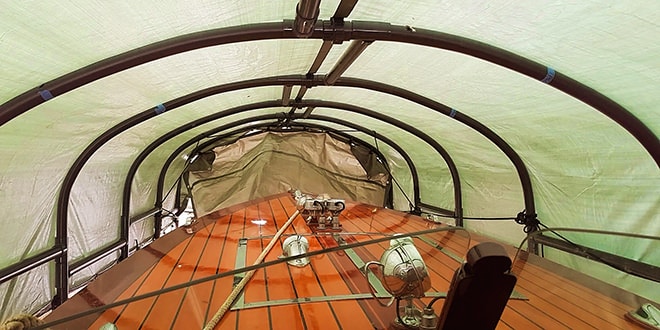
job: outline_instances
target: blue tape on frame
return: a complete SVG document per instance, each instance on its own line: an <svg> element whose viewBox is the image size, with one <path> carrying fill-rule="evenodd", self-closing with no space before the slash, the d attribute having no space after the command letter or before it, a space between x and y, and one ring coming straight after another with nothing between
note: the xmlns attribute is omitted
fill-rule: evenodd
<svg viewBox="0 0 660 330"><path fill-rule="evenodd" d="M50 91L48 90L40 90L39 93L42 98L46 101L53 98L54 97Z"/></svg>
<svg viewBox="0 0 660 330"><path fill-rule="evenodd" d="M452 108L449 115L451 118L454 118L457 112L456 110Z"/></svg>
<svg viewBox="0 0 660 330"><path fill-rule="evenodd" d="M162 104L158 104L155 109L155 113L158 115L163 113L167 110L165 106Z"/></svg>
<svg viewBox="0 0 660 330"><path fill-rule="evenodd" d="M547 72L545 77L541 80L542 82L547 84L551 82L554 78L556 73L555 70L549 67L547 67Z"/></svg>

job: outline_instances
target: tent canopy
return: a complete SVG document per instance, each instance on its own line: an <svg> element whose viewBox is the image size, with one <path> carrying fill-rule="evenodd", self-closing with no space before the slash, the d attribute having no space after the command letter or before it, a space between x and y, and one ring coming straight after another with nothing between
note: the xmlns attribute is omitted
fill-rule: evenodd
<svg viewBox="0 0 660 330"><path fill-rule="evenodd" d="M241 134L266 127L296 127L352 137L379 154L400 188L393 189L393 208L449 216L467 227L515 245L525 237L524 228L535 229L537 220L549 227L581 228L660 236L660 92L660 4L656 0L549 2L375 1L240 1L38 2L3 1L0 16L0 186L3 220L0 295L3 299L0 319L20 311L33 312L64 301L69 293L158 234L160 211L181 209L177 194L165 194L176 183L199 146L220 135ZM660 265L659 241L572 233L565 235L576 243L656 266ZM560 251L546 250L546 256L658 301L657 283L574 259Z"/></svg>

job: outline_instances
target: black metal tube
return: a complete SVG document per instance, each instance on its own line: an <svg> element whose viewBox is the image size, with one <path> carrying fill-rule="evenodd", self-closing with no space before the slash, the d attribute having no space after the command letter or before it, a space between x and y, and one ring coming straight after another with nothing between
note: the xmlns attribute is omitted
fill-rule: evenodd
<svg viewBox="0 0 660 330"><path fill-rule="evenodd" d="M456 217L456 223L459 227L463 225L462 220L463 215L461 187L459 175L458 171L453 160L446 150L435 140L423 132L408 124L377 112L353 105L336 102L321 101L313 100L314 101L306 100L300 103L303 106L309 106L334 108L357 113L377 119L403 129L422 140L431 146L434 150L440 154L447 165L452 179L454 196L454 214Z"/></svg>
<svg viewBox="0 0 660 330"><path fill-rule="evenodd" d="M156 192L157 204L162 199L164 184L164 179L167 171L170 165L176 157L188 147L201 139L214 134L222 130L232 128L245 122L241 119L240 121L221 126L222 129L216 128L198 135L182 144L174 151L170 155L164 163L158 178ZM352 128L363 130L366 134L371 134L391 145L398 151L399 150L410 166L413 177L414 188L416 199L419 199L419 191L418 176L413 163L409 156L404 152L402 148L386 137L355 124L344 121L335 118L312 115L314 116L309 119L324 120L339 123ZM282 118L282 114L272 114L271 117L265 116L260 116L259 120L263 119L267 120L271 119ZM254 127L263 126L263 124L258 124L243 128L246 130L252 129ZM199 146L196 150L202 150L207 146L207 142ZM236 133L235 130L220 137L230 136ZM212 114L210 117L216 116Z"/></svg>
<svg viewBox="0 0 660 330"><path fill-rule="evenodd" d="M446 162L451 175L454 188L454 203L456 208L454 214L457 218L457 224L462 226L462 201L460 189L460 183L457 170L448 153L434 140L427 135L413 127L405 123L370 110L345 104L333 102L315 101L305 101L298 104L303 107L310 106L321 106L341 109L358 113L372 117L403 129L420 138L438 151ZM124 192L122 214L127 217L130 202L130 186L135 173L140 162L152 151L160 144L178 134L207 122L227 116L238 112L261 108L274 107L280 107L281 103L277 101L270 101L266 102L261 102L222 111L213 114L199 119L188 124L181 126L162 136L145 148L132 165L128 173L124 188ZM193 138L195 142L200 139L213 134L218 131L217 128L210 131L205 132ZM155 202L159 204L162 197L163 182L157 183L157 197L162 196ZM171 162L175 156L191 144L185 143L179 147L179 151L172 154L167 162ZM260 116L253 118L253 121L260 120L265 117ZM243 121L237 121L243 123Z"/></svg>
<svg viewBox="0 0 660 330"><path fill-rule="evenodd" d="M351 127L364 133L372 135L379 138L399 152L406 161L411 171L413 179L414 185L418 187L418 178L416 170L409 156L404 152L402 148L387 138L380 135L361 126L352 123L346 122L348 127ZM386 160L385 156L371 144L363 140L344 132L338 131L326 126L310 123L303 123L297 122L291 127L294 129L299 126L308 127L325 130L333 134L336 134L346 139L358 141L362 145L367 146L373 152L382 159ZM200 150L203 150L217 141L244 131L261 128L266 128L277 124L278 123L264 124L256 124L223 134L201 144L192 152L193 154ZM157 195L159 191L162 193L164 185L164 178L171 164L186 147L179 148L172 153L164 163L160 172L157 187L157 194L156 198L163 198ZM392 207L392 202L390 198L385 206ZM198 141L188 141L182 145L189 145ZM389 167L385 161L384 166ZM321 120L319 117L314 119ZM272 118L276 118L275 114ZM341 122L340 119L337 123Z"/></svg>
<svg viewBox="0 0 660 330"><path fill-rule="evenodd" d="M348 48L330 71L326 76L324 81L328 85L333 85L350 66L359 56L373 41L357 40L353 40Z"/></svg>
<svg viewBox="0 0 660 330"><path fill-rule="evenodd" d="M142 122L158 115L158 108L152 108L129 118L105 132L91 143L79 156L68 171L59 194L57 212L57 222L62 231L66 232L66 217L68 213L68 201L71 190L77 176L89 158L104 144L120 133ZM323 84L322 77L313 77L309 79L300 75L263 78L243 81L212 87L189 94L167 102L162 105L166 111L171 111L191 102L228 91L264 86L294 84L304 84L315 86ZM369 89L402 97L442 112L438 109L449 109L447 106L416 94L396 87L366 80L351 78L340 78L335 85ZM518 171L524 191L528 191L525 195L525 205L533 204L533 198L531 198L531 184L526 184L521 170L524 166L515 153L505 142L494 133L485 133L484 126L475 120L461 114L457 119L463 118L466 125L485 135L499 147L512 160ZM419 196L419 185L414 185L415 195ZM419 204L420 198L415 198L415 204ZM128 233L128 226L122 232Z"/></svg>
<svg viewBox="0 0 660 330"><path fill-rule="evenodd" d="M273 101L262 102L236 107L207 116L193 121L183 126L177 128L156 139L144 149L142 151L133 162L130 167L124 184L122 199L122 210L121 214L122 228L128 228L129 224L130 204L130 194L132 182L139 166L150 153L163 143L181 133L213 120L234 114L259 108L276 107L281 107L281 102L277 100ZM259 115L255 117L245 119L240 122L247 123L252 121L261 120ZM122 239L128 240L128 231L122 233ZM157 199L155 207L162 207L160 199ZM122 255L122 259L128 256L128 249L126 249L126 256ZM162 195L162 186L161 191L156 193ZM156 227L156 231L160 230Z"/></svg>
<svg viewBox="0 0 660 330"><path fill-rule="evenodd" d="M58 222L63 224L64 230L66 227L65 220L68 210L68 199L75 179L88 159L105 143L123 131L153 117L158 114L157 108L153 108L136 115L122 122L104 133L96 139L84 150L71 167L66 176L59 195L57 212ZM262 86L304 84L311 86L323 85L323 77L315 77L309 78L299 75L256 79L216 86L195 92L164 103L162 107L167 111L171 111L191 102L210 96L229 91ZM466 115L457 112L454 117L468 126L476 130L493 142L508 156L518 171L525 199L526 211L535 212L531 183L524 164L520 158L510 146L496 134L482 124ZM447 115L451 115L452 109L440 103L403 89L392 86L366 80L353 78L341 78L336 82L336 86L343 86L369 89L398 96L420 104ZM122 228L122 236L128 233L128 227ZM415 186L415 196L419 196L419 186ZM417 197L416 204L421 200Z"/></svg>
<svg viewBox="0 0 660 330"><path fill-rule="evenodd" d="M126 52L100 61L59 77L27 91L0 105L0 126L12 119L46 101L41 95L39 91L49 91L53 98L94 81L113 74L151 61L196 49L245 41L269 39L296 38L293 29L293 20L288 21L253 24L215 29L188 34L168 39L135 49Z"/></svg>
<svg viewBox="0 0 660 330"><path fill-rule="evenodd" d="M61 256L62 250L57 247L53 247L49 249L33 256L25 259L15 264L9 266L0 270L0 284L12 279L40 266L47 262L52 261Z"/></svg>
<svg viewBox="0 0 660 330"><path fill-rule="evenodd" d="M157 107L151 108L133 116L119 123L103 133L88 145L75 160L69 169L63 181L59 194L58 194L56 219L59 237L66 238L67 230L67 220L70 194L76 179L83 167L96 151L113 138L128 129L138 124L158 115L163 112L175 109L190 102L223 92L255 87L275 85L280 85L288 83L299 82L305 79L304 76L296 75L298 76L284 76L255 79L232 83L198 91L187 95L183 98L178 98L165 103ZM122 220L120 224L120 240L128 241L128 234L130 222ZM123 258L128 257L128 246L121 249Z"/></svg>
<svg viewBox="0 0 660 330"><path fill-rule="evenodd" d="M96 80L132 67L161 58L195 49L218 45L251 40L290 38L295 37L292 20L279 23L265 23L216 29L179 36L129 51L100 61L50 81L23 93L0 105L0 126L21 114L46 101L41 95L39 91L47 91L55 97ZM538 80L545 80L549 72L547 67L511 52L481 42L458 36L420 28L411 31L408 27L379 22L342 22L341 26L337 26L331 21L320 21L316 25L310 38L333 40L339 42L353 39L382 40L422 45L459 52L505 67ZM592 106L622 126L640 142L660 167L660 142L655 134L637 118L620 105L596 91L558 72L554 72L550 85Z"/></svg>
<svg viewBox="0 0 660 330"><path fill-rule="evenodd" d="M534 235L529 239L539 244L557 249L566 252L609 265L621 271L658 283L660 283L660 267L630 259L607 252L587 247L556 238L543 235Z"/></svg>
<svg viewBox="0 0 660 330"><path fill-rule="evenodd" d="M394 86L357 78L342 78L334 84L338 86L362 88L397 96L419 104L456 120L475 130L493 143L507 156L514 166L517 172L522 187L525 209L530 214L536 213L532 186L530 176L524 163L520 157L508 143L498 135L486 126L471 117L443 104L408 90Z"/></svg>
<svg viewBox="0 0 660 330"><path fill-rule="evenodd" d="M310 36L312 33L320 12L320 0L300 0L296 7L296 14L294 22L294 31L297 37L305 38Z"/></svg>
<svg viewBox="0 0 660 330"><path fill-rule="evenodd" d="M380 140L381 140L396 150L404 159L410 170L413 184L413 203L416 208L421 204L419 177L416 167L412 159L405 151L405 150L392 140L385 136L377 132L368 130L363 130L363 127L354 123L337 118L319 115L310 115L301 119L317 120L331 122L362 131L363 133L371 135ZM311 123L305 123L305 125L309 125Z"/></svg>
<svg viewBox="0 0 660 330"><path fill-rule="evenodd" d="M290 38L295 36L291 22L287 21L281 23L266 23L210 30L181 36L159 42L124 53L98 62L60 77L27 91L0 105L0 126L25 112L46 101L39 92L47 91L56 97L93 81L141 64L178 53L200 48L222 44L252 40ZM504 50L469 39L418 28L413 32L403 26L395 26L385 23L352 22L342 24L341 40L356 38L376 40L384 40L425 45L459 52L480 58L511 69L539 80L545 79L548 75L548 68L530 60ZM550 85L592 106L618 123L634 136L644 147L658 165L660 163L660 143L656 135L632 114L615 102L596 91L560 73L555 73ZM332 40L338 38L332 22L319 22L311 37Z"/></svg>
<svg viewBox="0 0 660 330"><path fill-rule="evenodd" d="M453 212L450 210L449 210L432 205L424 203L420 203L420 206L429 210L445 215L451 215Z"/></svg>
<svg viewBox="0 0 660 330"><path fill-rule="evenodd" d="M68 298L69 288L69 274L68 253L67 249L60 247L62 252L55 260L55 282L56 294L52 301L52 305L53 309L58 306L65 302Z"/></svg>
<svg viewBox="0 0 660 330"><path fill-rule="evenodd" d="M69 91L106 76L160 58L198 48L242 41L293 37L292 24L287 21L281 23L266 23L204 31L173 38L142 47L98 62L55 79L15 97L0 106L0 126L21 114L46 101L39 92L47 91L56 97ZM423 29L417 29L413 32L402 26L395 26L385 23L352 22L342 24L342 39L358 38L376 40L384 40L425 45L459 52L480 58L511 69L539 80L545 79L549 72L547 67L507 51L489 45L465 38ZM645 125L620 105L596 91L568 77L556 72L549 85L561 90L590 105L618 123L628 131L641 143L657 164L660 164L660 143L656 135ZM337 37L333 22L320 22L311 37L333 40Z"/></svg>
<svg viewBox="0 0 660 330"><path fill-rule="evenodd" d="M113 253L120 249L127 244L126 241L120 241L116 242L111 245L100 250L94 253L87 257L77 261L71 264L69 271L69 276L72 276L76 273L97 262Z"/></svg>
<svg viewBox="0 0 660 330"><path fill-rule="evenodd" d="M161 210L161 208L156 207L152 208L152 209L141 214L136 215L136 216L131 218L130 220L130 224L143 220L160 212Z"/></svg>

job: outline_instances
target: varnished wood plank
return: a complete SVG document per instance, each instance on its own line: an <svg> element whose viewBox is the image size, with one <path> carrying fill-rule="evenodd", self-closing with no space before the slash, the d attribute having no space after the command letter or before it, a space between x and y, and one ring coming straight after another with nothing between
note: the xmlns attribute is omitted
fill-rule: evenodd
<svg viewBox="0 0 660 330"><path fill-rule="evenodd" d="M348 258L345 254L338 253L328 255L330 260L337 269L352 293L368 293L367 283L362 274ZM378 305L375 301L365 300L359 300L358 304L368 319L373 329L385 329L389 328L388 311L393 311L393 307L386 309ZM329 247L336 246L336 242L330 237L319 237L324 247Z"/></svg>
<svg viewBox="0 0 660 330"><path fill-rule="evenodd" d="M281 306L275 306L271 307L271 315L273 315L272 324L272 329L281 329L300 330L307 329L305 324L302 321L299 310L297 305L285 305ZM263 330L263 327L259 328Z"/></svg>
<svg viewBox="0 0 660 330"><path fill-rule="evenodd" d="M366 281L359 270L355 266L346 256L344 252L333 253L326 255L331 263L333 265L351 293L365 293L369 292L366 285ZM389 320L385 320L384 316L389 312L374 301L364 300L358 300L357 304L364 314L367 319L361 319L360 322L369 322L369 328L378 329L386 329L389 325ZM323 249L332 246L338 245L334 240L328 236L317 237L319 244L318 248ZM294 207L293 200L290 198L282 198L283 205L287 205L289 208Z"/></svg>
<svg viewBox="0 0 660 330"><path fill-rule="evenodd" d="M243 232L243 225L245 209L239 209L230 215L229 224L223 242L222 255L221 253L218 272L220 273L234 269L236 256L236 252L238 245L238 238L242 236ZM221 306L229 295L232 289L233 277L227 276L213 281L210 303L209 303L204 323L208 322ZM228 313L220 321L215 329L235 329L236 325L236 313Z"/></svg>
<svg viewBox="0 0 660 330"><path fill-rule="evenodd" d="M204 247L209 239L215 223L212 223L207 226L200 229L191 236L188 246L172 270L171 274L163 287L169 287L190 281L200 260ZM190 314L179 314L178 311L187 289L181 289L175 291L166 293L157 297L148 314L143 322L143 327L147 328L162 329L169 329L174 322L175 315L181 318L184 323L190 324L195 323Z"/></svg>
<svg viewBox="0 0 660 330"><path fill-rule="evenodd" d="M161 259L145 282L136 293L136 295L152 292L163 288L174 267L185 250L191 240L186 240L175 247ZM157 298L154 297L141 300L128 304L115 323L120 328L139 328L152 305Z"/></svg>
<svg viewBox="0 0 660 330"><path fill-rule="evenodd" d="M372 228L377 231L392 230L402 232L407 232L421 230L428 228L427 224L420 223L411 219L404 224L395 224L396 219L389 214L389 212L378 212L373 216L375 221L370 221ZM457 269L459 263L442 253L435 254L433 259L424 259L428 266L434 269L438 267L441 269L448 264L454 264ZM429 252L424 243L416 242L416 246L419 250ZM449 273L445 273L447 277L453 276L455 270L449 270L445 269L445 272L449 271ZM364 215L364 209L356 209L352 211L355 213ZM435 309L439 311L442 305L441 303L436 303ZM553 322L547 325L557 326L561 327L561 323L555 323ZM454 243L453 251L456 252L460 250L454 246L459 245ZM439 266L434 260L436 258L441 261ZM463 242L466 247L468 242Z"/></svg>
<svg viewBox="0 0 660 330"><path fill-rule="evenodd" d="M636 329L640 328L625 320L622 314L634 308L550 271L544 266L531 262L514 264L519 280L516 290L528 296L530 301L510 300L497 329L580 328L605 328ZM123 298L156 290L158 282L167 286L233 269L238 238L248 236L257 237L260 233L251 220L261 218L268 220L270 225L261 227L261 236L272 235L296 208L290 195L279 195L246 208L232 208L232 214L226 210L200 220L206 223L217 221L215 225L220 231L212 230L207 243L201 245L196 236L176 246L153 267L154 273L141 275L146 279L141 287L139 279L131 284L117 299ZM381 307L372 299L356 301L334 301L248 309L229 312L216 329L240 329L253 327L306 329L363 328L386 329L394 316L394 309ZM312 263L303 269L282 264L265 268L246 289L246 301L261 301L289 298L369 292L365 278L346 256L338 252L313 258ZM231 291L232 277L226 277L191 288L132 303L122 313L119 307L105 312L91 327L97 328L104 323L116 320L119 328L137 328L144 319L144 328L197 328L215 313ZM348 203L341 220L345 231L410 232L438 226L419 217L358 203ZM430 271L432 290L446 291L453 272L461 263L427 243L415 238L415 244ZM467 239L460 234L443 232L427 236L443 244L443 248L463 258L466 251ZM389 244L385 242L354 249L364 261L377 260ZM251 264L269 240L250 239L246 264ZM320 237L308 236L311 251L337 245L333 238L326 236ZM303 219L299 217L288 232L310 233ZM176 323L165 318L152 319L170 309L174 305ZM198 265L183 273L171 268L178 264L193 265L196 259ZM282 253L281 243L275 246L266 260L272 260ZM474 233L471 246L488 239ZM363 241L371 237L355 235L348 240ZM184 253L192 256L181 257L183 247L188 241L191 245ZM434 307L438 312L442 305L440 300ZM166 275L168 263L171 275ZM176 263L177 253L182 262ZM236 216L240 221L230 222ZM153 309L147 313L153 302Z"/></svg>
<svg viewBox="0 0 660 330"><path fill-rule="evenodd" d="M286 264L273 265L274 270L283 275L278 278L279 282L274 284L278 285L273 288L273 295L271 299L299 298L299 296L293 283L290 267ZM278 307L278 311L287 311L288 314L295 315L295 317L290 319L281 319L278 315L274 318L273 323L275 328L280 328L276 324L282 325L286 327L286 323L292 321L299 322L295 326L304 328L305 318L303 311L297 303L292 305ZM268 201L267 209L270 210L270 217L273 221L277 230L286 222L284 219L289 219L289 215L283 207L278 197ZM297 234L293 224L284 230L284 234L289 235ZM278 256L283 254L282 249L283 240L280 238L280 244L277 245Z"/></svg>
<svg viewBox="0 0 660 330"><path fill-rule="evenodd" d="M530 329L543 329L531 320L510 307L508 303L504 310L499 324L503 323L507 324L510 328L515 329L525 330Z"/></svg>
<svg viewBox="0 0 660 330"><path fill-rule="evenodd" d="M535 283L546 283L556 294L571 300L586 312L599 317L612 327L623 329L642 329L642 328L624 318L624 314L633 308L593 290L586 288L537 266L528 264L522 273L525 278L528 278ZM516 267L517 271L521 267Z"/></svg>
<svg viewBox="0 0 660 330"><path fill-rule="evenodd" d="M278 264L270 267L271 274L276 275L269 279L268 292L269 290L269 298L273 300L299 297L292 282L291 274L287 264ZM304 317L300 306L295 303L290 305L271 307L271 312L272 318L271 323L274 329L305 329ZM284 211L278 199L274 199L269 201L267 205L261 213L267 219L275 224L275 229L279 230L281 225L288 219L288 215ZM282 255L282 247L281 242L275 246L275 251L270 255L271 259L277 255ZM284 232L284 234L295 234L295 230L293 226L289 226Z"/></svg>
<svg viewBox="0 0 660 330"><path fill-rule="evenodd" d="M89 328L92 329L98 329L102 326L107 323L115 323L117 319L123 310L125 306L119 306L114 308L106 310ZM135 293L144 282L155 266L154 264L148 271L144 273L123 292L117 297L117 300L121 300L129 298L135 295Z"/></svg>
<svg viewBox="0 0 660 330"><path fill-rule="evenodd" d="M254 329L260 327L270 328L270 320L268 307L264 308L260 308L240 310L236 311L238 321L237 325L237 329ZM254 274L245 287L244 292L245 302L255 302L267 300L265 269L259 269ZM260 229L259 226L251 222L252 220L259 219L259 211L256 204L252 204L246 208L244 220L244 229L241 237L258 237ZM257 258L262 253L263 246L260 239L247 240L247 250L246 265L252 265ZM261 227L261 232L265 229ZM268 225L273 226L273 224Z"/></svg>
<svg viewBox="0 0 660 330"><path fill-rule="evenodd" d="M336 271L332 266L322 261L324 255L310 259L310 264L302 268L293 266L288 266L291 273L291 277L297 293L301 297L308 297L325 296L326 294L318 280L318 273L326 273L332 271ZM329 302L320 303L302 304L300 306L307 326L313 329L315 324L318 326L323 325L322 329L338 329L337 320L334 312ZM312 232L300 215L297 217L293 224L296 233L301 234L309 234ZM321 249L319 242L311 236L308 240L310 250L316 250Z"/></svg>
<svg viewBox="0 0 660 330"><path fill-rule="evenodd" d="M329 259L328 255L321 255L313 258L314 270L324 295L344 295L352 293L338 271ZM329 303L332 308L334 317L341 326L346 329L363 329L372 328L371 324L367 316L356 301L334 301ZM309 237L310 245L310 250L321 249L322 247L317 237ZM296 227L305 228L305 231L300 233L310 233L309 229L304 223L297 219Z"/></svg>
<svg viewBox="0 0 660 330"><path fill-rule="evenodd" d="M183 329L188 328L201 329L204 325L207 310L213 287L213 282L207 282L189 287L186 291L172 327L174 329ZM198 279L212 275L217 274L225 236L229 225L230 215L226 215L216 220L205 246L198 264L192 277L192 281ZM179 317L184 314L187 317Z"/></svg>

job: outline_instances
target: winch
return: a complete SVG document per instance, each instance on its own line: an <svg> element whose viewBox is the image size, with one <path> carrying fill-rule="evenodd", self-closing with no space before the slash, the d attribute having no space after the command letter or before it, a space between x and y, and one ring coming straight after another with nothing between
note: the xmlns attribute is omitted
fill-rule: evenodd
<svg viewBox="0 0 660 330"><path fill-rule="evenodd" d="M315 196L304 194L297 190L293 193L293 195L296 201L296 206L301 215L309 226L318 231L337 231L341 230L341 225L339 219L339 215L345 208L345 201L342 199L335 199L326 194Z"/></svg>

